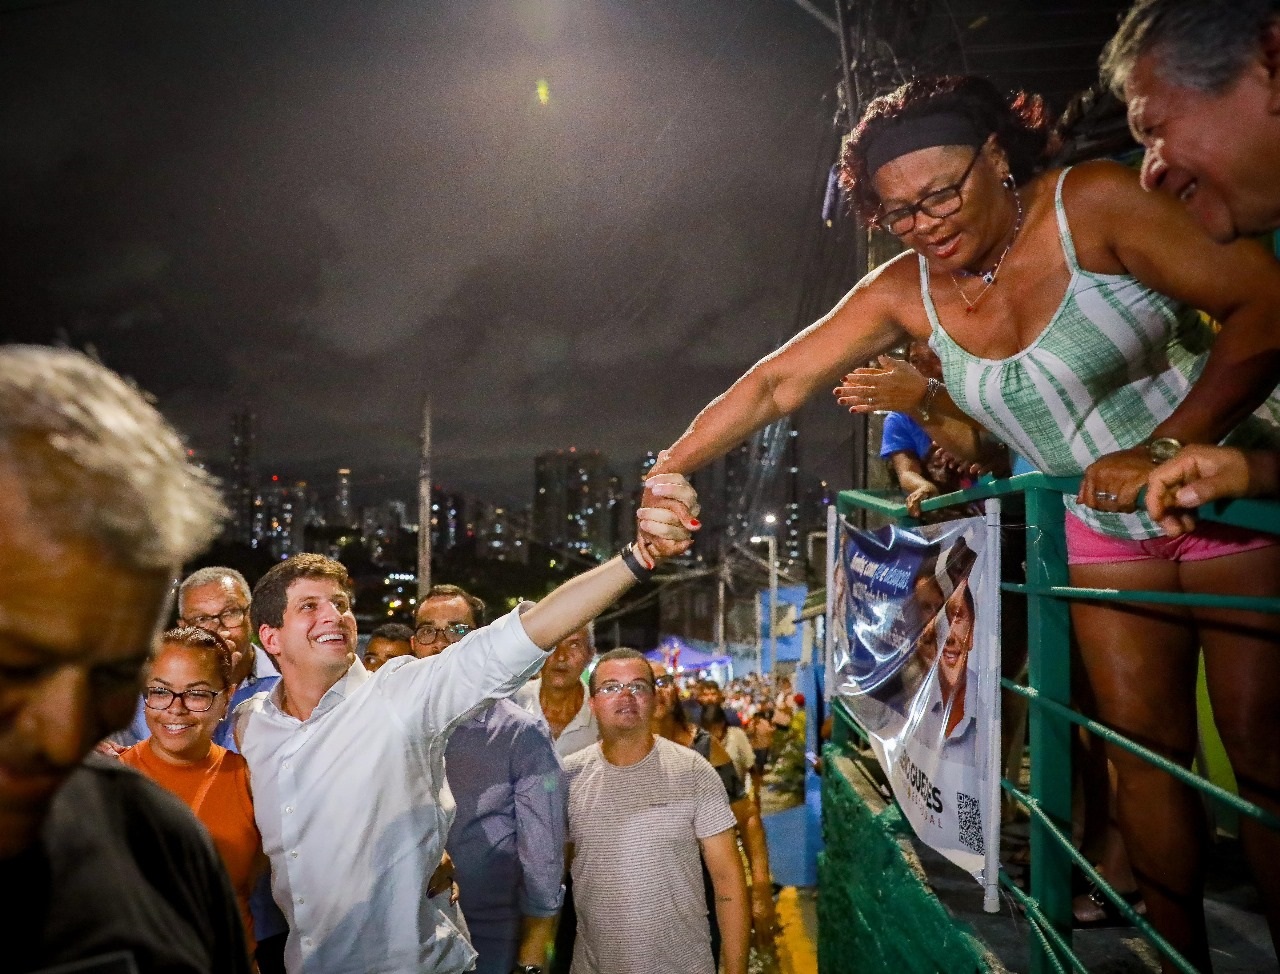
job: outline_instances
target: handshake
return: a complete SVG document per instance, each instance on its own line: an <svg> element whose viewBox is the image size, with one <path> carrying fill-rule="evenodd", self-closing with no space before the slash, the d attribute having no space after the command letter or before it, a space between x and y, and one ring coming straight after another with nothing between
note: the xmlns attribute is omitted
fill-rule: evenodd
<svg viewBox="0 0 1280 974"><path fill-rule="evenodd" d="M693 535L701 526L697 518L700 508L695 490L682 475L668 473L651 476L645 481L641 507L636 511L637 525L635 553L646 569L653 569L659 561L682 554L693 545Z"/></svg>

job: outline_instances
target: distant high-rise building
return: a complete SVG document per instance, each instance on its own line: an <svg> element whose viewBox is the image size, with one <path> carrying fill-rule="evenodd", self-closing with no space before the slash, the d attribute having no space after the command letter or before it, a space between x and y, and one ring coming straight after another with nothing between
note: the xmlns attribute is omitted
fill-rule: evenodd
<svg viewBox="0 0 1280 974"><path fill-rule="evenodd" d="M500 561L527 563L528 553L528 511L514 510L505 506L479 501L473 504L476 541L476 554L478 558Z"/></svg>
<svg viewBox="0 0 1280 974"><path fill-rule="evenodd" d="M754 453L754 438L730 451L723 459L724 530L726 539L733 541L743 541L753 533L752 518L752 500L750 494Z"/></svg>
<svg viewBox="0 0 1280 974"><path fill-rule="evenodd" d="M271 482L255 495L253 546L265 548L275 559L282 560L305 550L304 545L308 501L305 481L291 487L280 482L274 476Z"/></svg>
<svg viewBox="0 0 1280 974"><path fill-rule="evenodd" d="M781 534L779 538L779 557L788 565L800 564L803 555L802 518L799 472L798 432L794 427L789 430L782 469L782 488L786 492Z"/></svg>
<svg viewBox="0 0 1280 974"><path fill-rule="evenodd" d="M449 492L439 486L433 485L431 491L431 515L430 520L431 540L433 555L439 555L471 542L473 535L466 518L467 506L466 499L461 495Z"/></svg>
<svg viewBox="0 0 1280 974"><path fill-rule="evenodd" d="M231 514L228 533L233 541L252 545L255 517L255 496L257 489L257 478L255 466L255 415L250 412L240 412L232 415L230 470L227 501Z"/></svg>
<svg viewBox="0 0 1280 974"><path fill-rule="evenodd" d="M535 540L555 548L571 550L595 560L602 560L610 556L614 548L613 513L618 499L611 492L611 474L604 456L597 450L581 451L571 448L542 454L535 459L535 490L533 512Z"/></svg>
<svg viewBox="0 0 1280 974"><path fill-rule="evenodd" d="M341 468L337 471L338 477L338 483L335 501L335 523L344 526L356 526L355 512L352 506L351 497L351 471L347 468Z"/></svg>

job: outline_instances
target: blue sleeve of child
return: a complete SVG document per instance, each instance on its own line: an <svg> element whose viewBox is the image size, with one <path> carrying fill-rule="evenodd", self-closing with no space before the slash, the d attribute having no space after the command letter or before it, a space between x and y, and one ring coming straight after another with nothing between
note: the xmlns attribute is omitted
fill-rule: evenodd
<svg viewBox="0 0 1280 974"><path fill-rule="evenodd" d="M932 440L926 431L907 414L896 412L890 412L885 416L880 451L881 458L886 458L897 452L906 452L914 454L922 463L932 445Z"/></svg>

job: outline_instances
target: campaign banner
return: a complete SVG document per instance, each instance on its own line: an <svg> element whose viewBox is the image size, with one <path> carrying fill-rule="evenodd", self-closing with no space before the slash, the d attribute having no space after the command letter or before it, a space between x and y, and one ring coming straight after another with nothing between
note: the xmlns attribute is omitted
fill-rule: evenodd
<svg viewBox="0 0 1280 974"><path fill-rule="evenodd" d="M997 866L999 814L1000 656L998 505L992 504L987 515L910 528L890 526L873 531L859 530L840 517L830 538L828 604L829 684L865 731L905 815L921 839L986 885L994 903Z"/></svg>

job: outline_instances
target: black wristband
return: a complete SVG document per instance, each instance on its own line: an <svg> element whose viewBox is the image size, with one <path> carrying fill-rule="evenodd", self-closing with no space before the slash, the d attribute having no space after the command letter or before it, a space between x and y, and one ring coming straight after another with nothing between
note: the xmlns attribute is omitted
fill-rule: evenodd
<svg viewBox="0 0 1280 974"><path fill-rule="evenodd" d="M646 568L636 555L633 542L622 549L620 556L623 562L637 580L641 582L648 580L653 575L653 569Z"/></svg>

